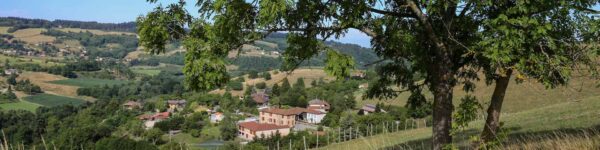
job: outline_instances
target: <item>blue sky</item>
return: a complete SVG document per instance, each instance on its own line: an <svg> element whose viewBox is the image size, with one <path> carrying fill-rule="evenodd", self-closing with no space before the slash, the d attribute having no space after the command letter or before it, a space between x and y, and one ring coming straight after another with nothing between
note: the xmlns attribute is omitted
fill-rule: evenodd
<svg viewBox="0 0 600 150"><path fill-rule="evenodd" d="M134 21L138 16L150 11L159 4L149 4L144 0L2 0L0 7L0 16L5 17L9 16L18 17L44 19L52 20L59 19L85 21L94 21L108 23L116 23ZM344 37L335 40L345 43L352 43L360 45L364 47L370 47L370 38L357 30L350 30ZM176 2L179 0L161 0L160 2L164 5ZM191 0L187 11L193 12L197 11L193 7Z"/></svg>

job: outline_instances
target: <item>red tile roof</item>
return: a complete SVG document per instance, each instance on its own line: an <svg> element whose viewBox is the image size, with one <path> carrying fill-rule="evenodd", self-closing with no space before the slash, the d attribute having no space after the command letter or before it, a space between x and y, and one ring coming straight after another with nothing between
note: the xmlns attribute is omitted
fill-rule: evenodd
<svg viewBox="0 0 600 150"><path fill-rule="evenodd" d="M163 119L168 119L170 115L170 112L161 112L163 113L149 114L144 114L139 116L138 118L142 120L151 119L160 119L165 120Z"/></svg>
<svg viewBox="0 0 600 150"><path fill-rule="evenodd" d="M291 128L287 126L282 126L271 124L264 124L258 123L255 121L251 121L249 122L243 122L238 124L240 127L248 129L252 131L262 131L273 130L280 129Z"/></svg>
<svg viewBox="0 0 600 150"><path fill-rule="evenodd" d="M301 108L295 107L293 108L288 109L272 108L268 108L260 110L262 112L264 112L273 114L286 115L284 116L293 115L298 115L304 112L304 108Z"/></svg>
<svg viewBox="0 0 600 150"><path fill-rule="evenodd" d="M259 93L255 93L251 95L253 100L257 103L261 104L266 103L269 101L269 96L267 94L260 92Z"/></svg>
<svg viewBox="0 0 600 150"><path fill-rule="evenodd" d="M324 114L321 112L316 110L303 108L295 107L293 108L286 109L274 108L268 108L260 110L262 112L270 113L273 114L277 114L286 116L293 115L298 115L302 113L320 114Z"/></svg>

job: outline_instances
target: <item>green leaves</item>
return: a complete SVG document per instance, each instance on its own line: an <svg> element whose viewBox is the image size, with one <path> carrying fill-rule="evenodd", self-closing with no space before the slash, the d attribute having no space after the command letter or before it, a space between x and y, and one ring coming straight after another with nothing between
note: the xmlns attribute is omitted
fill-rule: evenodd
<svg viewBox="0 0 600 150"><path fill-rule="evenodd" d="M454 120L452 125L453 129L454 134L455 133L460 130L459 129L467 127L469 122L473 121L477 118L478 112L479 109L480 111L483 107L481 105L474 96L470 95L466 95L466 96L462 98L457 112L453 114L453 116Z"/></svg>
<svg viewBox="0 0 600 150"><path fill-rule="evenodd" d="M284 14L286 13L288 5L290 5L291 1L287 0L263 0L259 2L259 4L260 10L257 18L258 18L259 22L258 24L259 26L264 28L276 23L282 19Z"/></svg>
<svg viewBox="0 0 600 150"><path fill-rule="evenodd" d="M288 46L283 54L284 62L282 66L281 70L286 71L292 70L299 66L303 61L308 59L318 53L322 46L317 39L315 35L302 35L294 33L289 33L287 39Z"/></svg>
<svg viewBox="0 0 600 150"><path fill-rule="evenodd" d="M354 68L355 62L354 64L354 60L351 56L343 54L342 54L332 49L328 49L327 52L327 57L326 61L325 72L329 75L334 76L338 79L342 79L349 76L350 75L350 71Z"/></svg>
<svg viewBox="0 0 600 150"><path fill-rule="evenodd" d="M171 40L182 39L186 35L185 26L191 23L191 17L184 8L185 2L181 1L180 3L170 5L165 8L159 7L155 8L153 12L148 13L146 16L142 16L138 17L137 22L137 31L139 35L140 39L140 45L144 47L147 52L154 54L158 54L164 52L165 48L164 46Z"/></svg>

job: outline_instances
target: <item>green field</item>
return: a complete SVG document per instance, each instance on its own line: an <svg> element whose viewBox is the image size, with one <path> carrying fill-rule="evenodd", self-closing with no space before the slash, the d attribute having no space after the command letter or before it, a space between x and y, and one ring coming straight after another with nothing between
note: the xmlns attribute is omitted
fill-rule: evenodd
<svg viewBox="0 0 600 150"><path fill-rule="evenodd" d="M44 106L51 107L63 105L70 105L68 104L76 105L80 105L85 103L85 101L80 99L73 98L48 94L39 94L37 95L29 96L24 98L26 101L38 104Z"/></svg>
<svg viewBox="0 0 600 150"><path fill-rule="evenodd" d="M132 69L133 72L139 74L143 74L152 76L157 75L159 74L161 70L157 69L149 69L135 68L137 69Z"/></svg>
<svg viewBox="0 0 600 150"><path fill-rule="evenodd" d="M107 85L112 86L110 85L124 84L130 82L126 80L111 80L105 79L85 78L76 78L74 79L67 79L63 80L51 81L50 83L66 85L69 85L83 87L90 87Z"/></svg>
<svg viewBox="0 0 600 150"><path fill-rule="evenodd" d="M0 109L5 111L6 110L25 110L33 112L39 107L41 106L38 104L25 101L20 101L18 102L12 103L8 103L0 104Z"/></svg>

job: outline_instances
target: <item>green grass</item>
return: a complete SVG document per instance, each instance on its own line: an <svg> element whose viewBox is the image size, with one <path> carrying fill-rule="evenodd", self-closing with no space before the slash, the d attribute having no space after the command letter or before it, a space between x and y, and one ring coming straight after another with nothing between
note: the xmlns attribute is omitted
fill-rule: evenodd
<svg viewBox="0 0 600 150"><path fill-rule="evenodd" d="M63 80L51 81L50 83L66 85L69 85L83 87L92 87L97 86L110 85L108 86L114 85L127 83L130 81L124 80L110 80L106 79L86 78L76 78L74 79L67 79Z"/></svg>
<svg viewBox="0 0 600 150"><path fill-rule="evenodd" d="M0 109L4 111L9 110L25 110L33 112L39 107L41 106L38 104L25 101L20 101L18 102L10 103L6 103L0 104Z"/></svg>
<svg viewBox="0 0 600 150"><path fill-rule="evenodd" d="M513 113L505 113L501 115L501 121L505 123L504 128L509 129L509 136L515 137L523 135L532 135L537 137L550 136L555 132L570 129L578 130L593 127L600 124L600 119L597 118L600 113L600 96L594 96L578 100L560 103L536 108ZM378 135L371 137L366 137L335 144L331 144L321 149L377 149L387 147L394 145L400 145L408 143L414 148L414 144L419 145L420 140L427 143L431 137L431 128L423 128ZM483 124L483 120L478 120L470 123L470 127L459 133L454 138L455 143L459 146L466 146L469 142L469 137L476 135L481 131ZM516 139L508 139L511 141Z"/></svg>
<svg viewBox="0 0 600 150"><path fill-rule="evenodd" d="M133 72L139 74L143 74L152 76L157 75L159 74L161 70L157 69L149 69L135 68L137 69L132 69Z"/></svg>
<svg viewBox="0 0 600 150"><path fill-rule="evenodd" d="M51 107L70 104L75 105L80 105L84 103L85 103L85 101L80 99L73 98L55 95L49 94L36 94L38 95L29 96L25 97L24 100L44 106Z"/></svg>

